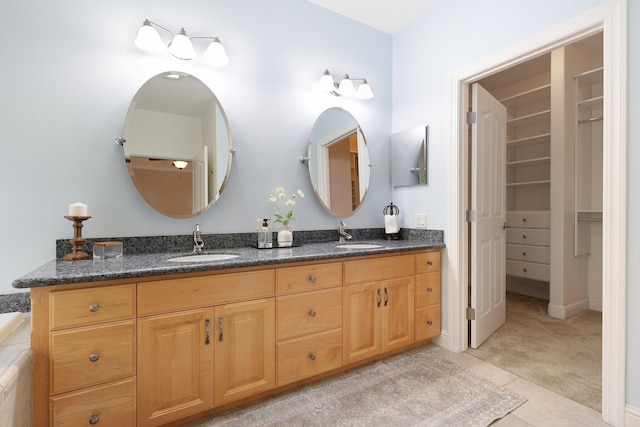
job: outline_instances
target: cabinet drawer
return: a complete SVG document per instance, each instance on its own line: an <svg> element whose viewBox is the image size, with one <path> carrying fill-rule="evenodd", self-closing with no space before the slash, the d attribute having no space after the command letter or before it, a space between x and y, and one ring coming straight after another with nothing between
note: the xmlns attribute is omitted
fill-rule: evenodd
<svg viewBox="0 0 640 427"><path fill-rule="evenodd" d="M335 328L342 327L342 288L331 289L277 297L276 302L277 340L281 340Z"/></svg>
<svg viewBox="0 0 640 427"><path fill-rule="evenodd" d="M507 213L507 222L510 227L533 228L550 228L550 211L513 211Z"/></svg>
<svg viewBox="0 0 640 427"><path fill-rule="evenodd" d="M50 327L53 330L76 326L87 325L116 320L121 320L135 317L135 284L122 285L85 289L54 291L49 294L49 305Z"/></svg>
<svg viewBox="0 0 640 427"><path fill-rule="evenodd" d="M50 365L51 373L50 388L51 394L55 394L130 376L135 374L136 353L135 348L135 320L129 320L112 324L68 330L51 333L50 340Z"/></svg>
<svg viewBox="0 0 640 427"><path fill-rule="evenodd" d="M138 315L143 316L151 314L176 311L250 300L274 297L274 269L236 273L230 273L207 276L156 281L138 284Z"/></svg>
<svg viewBox="0 0 640 427"><path fill-rule="evenodd" d="M547 229L534 229L512 228L507 228L507 243L542 246L550 246L550 231Z"/></svg>
<svg viewBox="0 0 640 427"><path fill-rule="evenodd" d="M51 403L50 424L55 427L73 427L89 425L108 426L135 426L135 396L136 386L134 378L124 380L80 391L50 398Z"/></svg>
<svg viewBox="0 0 640 427"><path fill-rule="evenodd" d="M523 245L507 244L507 250L506 255L507 259L524 261L549 264L550 262L550 248L546 246L535 246Z"/></svg>
<svg viewBox="0 0 640 427"><path fill-rule="evenodd" d="M322 264L294 267L280 268L276 269L276 290L278 295L342 286L342 263L332 263L330 264Z"/></svg>
<svg viewBox="0 0 640 427"><path fill-rule="evenodd" d="M435 305L424 308L417 309L415 313L415 340L416 342L440 335L441 331L441 314L440 305Z"/></svg>
<svg viewBox="0 0 640 427"><path fill-rule="evenodd" d="M356 261L349 261L344 263L344 285L362 283L388 279L409 276L414 274L414 255L401 255L399 256L392 256Z"/></svg>
<svg viewBox="0 0 640 427"><path fill-rule="evenodd" d="M277 343L277 387L286 384L342 367L342 330L341 328Z"/></svg>
<svg viewBox="0 0 640 427"><path fill-rule="evenodd" d="M420 308L435 304L439 304L441 300L441 276L439 272L437 273L432 273L420 275L416 275L415 280L415 307Z"/></svg>
<svg viewBox="0 0 640 427"><path fill-rule="evenodd" d="M549 264L543 264L519 261L507 260L506 263L506 274L509 275L543 281L550 281L550 268Z"/></svg>
<svg viewBox="0 0 640 427"><path fill-rule="evenodd" d="M441 252L442 251L438 250L415 255L415 274L419 274L435 272L441 272Z"/></svg>

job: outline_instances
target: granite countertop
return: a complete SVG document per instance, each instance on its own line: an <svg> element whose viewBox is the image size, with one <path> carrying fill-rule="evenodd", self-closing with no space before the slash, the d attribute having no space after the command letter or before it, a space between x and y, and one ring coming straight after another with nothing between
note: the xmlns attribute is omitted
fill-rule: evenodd
<svg viewBox="0 0 640 427"><path fill-rule="evenodd" d="M13 288L29 288L68 284L177 274L212 271L247 267L332 259L379 254L384 254L445 247L443 243L436 243L417 240L400 240L394 241L380 240L353 241L352 243L371 243L383 245L379 248L369 249L353 249L338 248L338 242L308 243L298 247L286 248L260 249L249 247L239 247L206 251L203 254L222 253L239 255L235 258L208 262L169 262L168 259L193 254L186 252L173 252L127 255L120 258L103 260L95 259L76 261L66 261L58 259L49 262L13 282Z"/></svg>

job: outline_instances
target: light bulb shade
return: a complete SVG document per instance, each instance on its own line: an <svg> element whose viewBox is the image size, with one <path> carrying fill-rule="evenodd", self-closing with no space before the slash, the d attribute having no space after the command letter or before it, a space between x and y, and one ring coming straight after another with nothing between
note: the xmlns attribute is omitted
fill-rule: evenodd
<svg viewBox="0 0 640 427"><path fill-rule="evenodd" d="M321 77L318 82L317 87L320 90L330 92L330 91L334 91L336 90L335 83L333 78L328 71L327 69L324 74Z"/></svg>
<svg viewBox="0 0 640 427"><path fill-rule="evenodd" d="M225 66L229 63L229 59L227 55L224 47L219 40L215 39L212 43L210 43L207 49L203 54L203 58L210 64L214 66Z"/></svg>
<svg viewBox="0 0 640 427"><path fill-rule="evenodd" d="M374 95L370 86L366 80L364 80L364 82L359 86L355 96L359 99L370 99L374 97Z"/></svg>
<svg viewBox="0 0 640 427"><path fill-rule="evenodd" d="M181 170L186 168L188 165L188 161L176 160L172 162L174 163L173 164L176 168Z"/></svg>
<svg viewBox="0 0 640 427"><path fill-rule="evenodd" d="M180 33L175 36L168 49L170 53L174 56L179 59L187 60L192 59L197 55L193 47L191 40L187 37L183 27Z"/></svg>
<svg viewBox="0 0 640 427"><path fill-rule="evenodd" d="M339 85L338 92L341 95L352 95L356 93L353 83L349 78L347 75L346 77L342 79Z"/></svg>
<svg viewBox="0 0 640 427"><path fill-rule="evenodd" d="M162 51L166 48L160 37L158 31L149 24L147 20L140 29L134 41L135 46L143 50L151 52L158 52Z"/></svg>

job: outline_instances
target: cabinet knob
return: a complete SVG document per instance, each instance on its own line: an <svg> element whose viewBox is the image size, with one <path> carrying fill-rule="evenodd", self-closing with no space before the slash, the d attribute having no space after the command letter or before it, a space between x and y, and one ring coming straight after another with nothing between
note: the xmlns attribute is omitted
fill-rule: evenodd
<svg viewBox="0 0 640 427"><path fill-rule="evenodd" d="M427 323L428 326L432 326L433 324L434 323L430 320L428 320Z"/></svg>
<svg viewBox="0 0 640 427"><path fill-rule="evenodd" d="M315 275L311 275L309 278L309 279L311 282L315 282L317 279Z"/></svg>
<svg viewBox="0 0 640 427"><path fill-rule="evenodd" d="M433 264L433 262L434 261L431 260L427 261L427 264L430 266L434 265Z"/></svg>
<svg viewBox="0 0 640 427"><path fill-rule="evenodd" d="M316 355L312 353L309 355L309 359L313 361L314 360L316 359Z"/></svg>
<svg viewBox="0 0 640 427"><path fill-rule="evenodd" d="M89 424L94 425L99 423L100 419L99 415L94 415L96 414L92 415L89 421Z"/></svg>
<svg viewBox="0 0 640 427"><path fill-rule="evenodd" d="M526 239L527 237L526 233L525 235L524 233L522 236L523 239Z"/></svg>
<svg viewBox="0 0 640 427"><path fill-rule="evenodd" d="M523 219L522 217L522 221L524 222L527 222L527 220L525 216Z"/></svg>
<svg viewBox="0 0 640 427"><path fill-rule="evenodd" d="M522 254L524 256L528 255L527 254L527 252L523 251Z"/></svg>
<svg viewBox="0 0 640 427"><path fill-rule="evenodd" d="M312 311L309 312L309 314L311 317L315 317L317 313L316 312L312 310Z"/></svg>
<svg viewBox="0 0 640 427"><path fill-rule="evenodd" d="M98 361L100 357L98 353L94 353L89 356L89 360L92 362L96 362Z"/></svg>
<svg viewBox="0 0 640 427"><path fill-rule="evenodd" d="M428 287L430 288L427 288L427 290L429 293L433 292L433 288L432 287Z"/></svg>
<svg viewBox="0 0 640 427"><path fill-rule="evenodd" d="M92 312L96 312L98 311L100 307L99 304L94 303L89 306L89 311Z"/></svg>
<svg viewBox="0 0 640 427"><path fill-rule="evenodd" d="M526 274L527 270L526 268L525 268L523 268L523 272L525 272Z"/></svg>

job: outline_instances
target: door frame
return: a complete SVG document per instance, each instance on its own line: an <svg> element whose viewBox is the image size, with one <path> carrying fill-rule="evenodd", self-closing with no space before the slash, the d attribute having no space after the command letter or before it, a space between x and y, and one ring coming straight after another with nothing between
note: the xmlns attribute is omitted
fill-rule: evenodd
<svg viewBox="0 0 640 427"><path fill-rule="evenodd" d="M450 350L460 352L468 348L468 323L465 312L468 305L469 252L468 227L465 216L469 198L469 158L466 113L469 107L468 92L470 83L552 50L598 32L604 32L604 86L605 100L603 134L603 247L608 248L603 253L603 318L602 411L603 420L617 426L624 425L626 394L626 268L627 152L627 25L626 0L610 0L603 4L494 55L487 57L452 76L450 81L451 105L451 127L453 138L449 154L448 185L450 189L448 202L447 277L447 317L448 329L440 341Z"/></svg>

